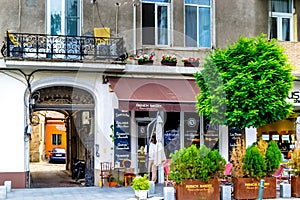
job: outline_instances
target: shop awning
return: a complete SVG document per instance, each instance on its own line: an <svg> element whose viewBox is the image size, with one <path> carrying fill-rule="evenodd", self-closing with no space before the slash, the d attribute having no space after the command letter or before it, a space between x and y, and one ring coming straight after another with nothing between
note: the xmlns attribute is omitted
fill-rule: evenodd
<svg viewBox="0 0 300 200"><path fill-rule="evenodd" d="M159 110L169 112L196 112L196 97L199 92L199 88L197 87L194 79L174 79L130 78L124 78L108 77L108 80L111 85L113 92L115 92L118 98L119 104L119 109L122 110L150 111L155 111Z"/></svg>

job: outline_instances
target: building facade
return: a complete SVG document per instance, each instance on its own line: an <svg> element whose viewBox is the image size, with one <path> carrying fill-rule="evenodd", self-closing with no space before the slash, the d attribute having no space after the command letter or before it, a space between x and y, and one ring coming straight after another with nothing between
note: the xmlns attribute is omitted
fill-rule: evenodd
<svg viewBox="0 0 300 200"><path fill-rule="evenodd" d="M108 161L119 167L124 159L131 159L136 173L146 173L146 160L142 152L151 137L156 134L158 142L162 142L167 159L176 149L188 146L195 141L217 149L228 161L230 141L227 127L212 125L205 119L196 113L195 96L200 92L195 83L194 73L200 70L206 55L216 48L224 48L228 43L237 41L239 35L256 36L262 33L266 34L271 38L278 38L286 48L287 52L296 68L295 75L298 69L297 55L293 49L298 47L298 26L297 17L299 1L294 0L262 1L254 0L246 1L181 0L177 1L165 0L52 0L40 1L36 0L14 1L3 0L0 33L5 45L2 49L0 81L3 86L0 90L3 95L0 101L2 135L5 140L0 140L0 149L10 154L1 154L0 159L6 161L0 168L0 181L11 179L14 188L30 187L30 160L33 151L40 158L45 158L44 149L39 145L33 150L30 144L36 139L28 140L28 134L24 132L24 128L29 125L33 127L32 136L43 135L46 129L47 112L58 112L63 114L66 133L67 169L70 170L74 159L84 159L86 163L86 171L85 182L87 186L98 185L99 180L100 162ZM161 64L161 57L166 54L177 56L177 66L166 66ZM135 57L144 55L154 55L153 65L139 65ZM200 67L185 67L181 60L189 57L200 58ZM256 129L246 129L247 145L257 140ZM163 181L163 169L159 167L159 182Z"/></svg>

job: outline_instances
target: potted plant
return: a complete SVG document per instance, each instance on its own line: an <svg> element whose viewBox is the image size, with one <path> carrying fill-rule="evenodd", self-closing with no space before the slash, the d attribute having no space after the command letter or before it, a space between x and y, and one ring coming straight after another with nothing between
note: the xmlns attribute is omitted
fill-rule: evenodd
<svg viewBox="0 0 300 200"><path fill-rule="evenodd" d="M300 197L300 141L296 141L295 143L295 147L292 154L288 164L291 168L294 171L288 172L293 174L295 175L291 177L291 192L293 197Z"/></svg>
<svg viewBox="0 0 300 200"><path fill-rule="evenodd" d="M184 66L189 67L199 67L199 64L200 58L194 58L190 57L188 58L182 58L182 60L181 60L184 64Z"/></svg>
<svg viewBox="0 0 300 200"><path fill-rule="evenodd" d="M135 60L137 60L139 65L152 65L154 61L153 62L154 55L152 54L142 54L144 55L139 55L135 57Z"/></svg>
<svg viewBox="0 0 300 200"><path fill-rule="evenodd" d="M131 186L134 191L135 191L135 195L140 199L147 199L147 195L149 190L150 190L150 182L147 178L147 176L145 173L144 176L139 176L134 178Z"/></svg>
<svg viewBox="0 0 300 200"><path fill-rule="evenodd" d="M113 176L110 178L109 185L109 187L114 187L118 186L118 179Z"/></svg>
<svg viewBox="0 0 300 200"><path fill-rule="evenodd" d="M233 162L234 192L234 199L255 199L258 197L258 193L260 181L260 179L265 179L263 198L276 198L276 178L271 176L279 167L281 159L281 153L277 145L274 141L270 141L267 145L263 145L263 142L254 143L250 146L244 152L245 147L244 142L239 142L237 146L234 149L231 156L231 161Z"/></svg>
<svg viewBox="0 0 300 200"><path fill-rule="evenodd" d="M177 62L177 59L175 55L171 55L165 54L162 56L161 64L163 65L172 66L176 66Z"/></svg>
<svg viewBox="0 0 300 200"><path fill-rule="evenodd" d="M190 147L177 150L171 155L170 170L168 179L175 182L176 196L176 200L185 199L199 199L200 195L204 199L220 199L220 185L219 178L223 176L223 174L225 167L225 160L220 154L217 150L211 150L204 145L201 145L199 148L195 145L191 145Z"/></svg>

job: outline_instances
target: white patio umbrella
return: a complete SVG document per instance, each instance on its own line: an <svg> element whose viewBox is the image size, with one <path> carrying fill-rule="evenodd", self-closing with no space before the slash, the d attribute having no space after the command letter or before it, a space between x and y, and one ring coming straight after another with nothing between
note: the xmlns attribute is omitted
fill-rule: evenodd
<svg viewBox="0 0 300 200"><path fill-rule="evenodd" d="M163 145L162 143L163 139L162 129L163 121L160 115L157 116L156 127L156 142L157 140L156 147L154 162L154 165L158 166L163 164L166 159L166 158Z"/></svg>

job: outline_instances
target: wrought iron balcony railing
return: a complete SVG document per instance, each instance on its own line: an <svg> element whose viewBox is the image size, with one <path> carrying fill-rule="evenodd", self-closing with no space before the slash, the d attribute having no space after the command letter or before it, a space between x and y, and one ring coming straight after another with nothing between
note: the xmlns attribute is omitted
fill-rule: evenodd
<svg viewBox="0 0 300 200"><path fill-rule="evenodd" d="M16 33L7 32L6 39L2 48L1 52L4 57L11 58L34 59L46 59L70 61L87 60L92 60L123 61L127 58L127 54L123 46L123 38L107 38L87 36L76 36L56 35L38 34Z"/></svg>

